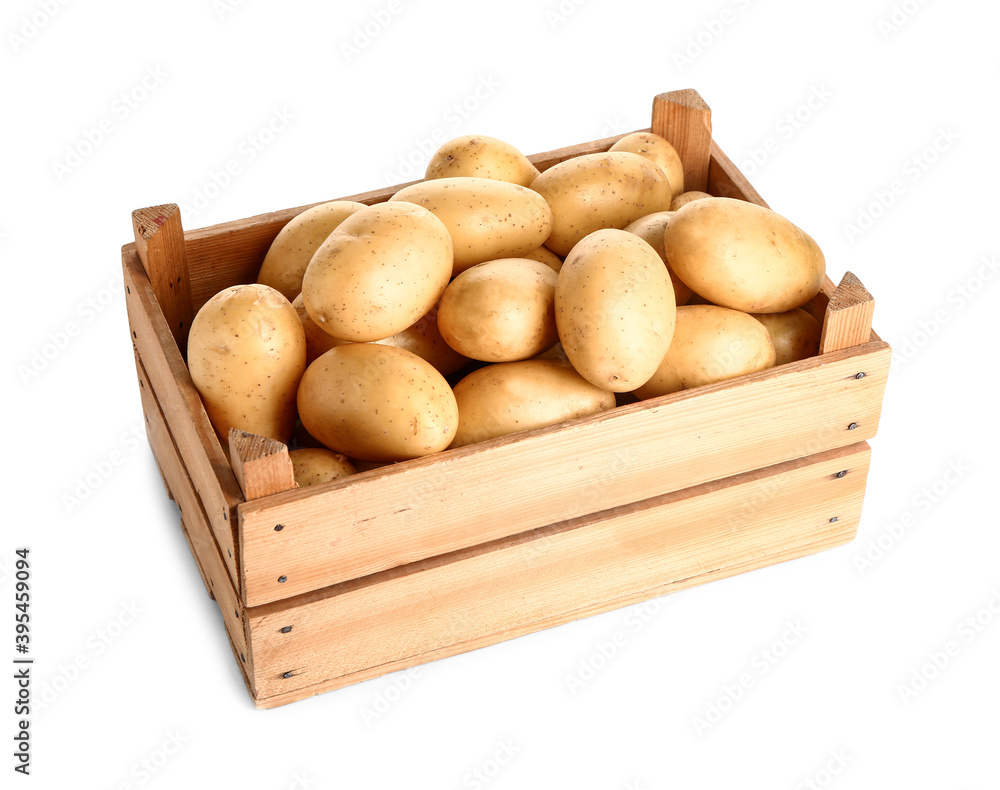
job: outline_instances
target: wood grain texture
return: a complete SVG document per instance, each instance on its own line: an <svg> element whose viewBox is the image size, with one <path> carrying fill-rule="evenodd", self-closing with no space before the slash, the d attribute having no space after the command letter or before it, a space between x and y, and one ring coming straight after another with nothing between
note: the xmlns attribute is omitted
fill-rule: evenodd
<svg viewBox="0 0 1000 790"><path fill-rule="evenodd" d="M203 504L214 534L220 545L234 585L238 585L236 526L236 507L244 498L212 426L175 341L156 302L151 286L132 245L126 245L122 251L126 306L134 345L141 358L157 400L162 406L165 418L176 441L186 469Z"/></svg>
<svg viewBox="0 0 1000 790"><path fill-rule="evenodd" d="M820 343L820 353L824 354L862 344L868 342L872 335L872 323L874 312L874 298L852 272L848 271L844 275L840 283L829 299L825 315Z"/></svg>
<svg viewBox="0 0 1000 790"><path fill-rule="evenodd" d="M712 140L712 125L711 110L699 93L691 88L659 94L653 99L651 128L654 133L668 140L680 156L683 164L685 191L708 191Z"/></svg>
<svg viewBox="0 0 1000 790"><path fill-rule="evenodd" d="M253 666L249 643L249 628L238 596L222 559L222 553L210 527L199 497L168 427L164 413L157 400L147 371L137 353L136 364L149 442L154 456L174 492L181 515L181 525L190 548L210 595L218 604L229 640L251 696L255 695Z"/></svg>
<svg viewBox="0 0 1000 790"><path fill-rule="evenodd" d="M889 361L888 346L876 343L819 358L815 357L746 376L618 408L568 422L513 435L247 503L239 507L244 602L256 606L350 579L578 516L863 440L876 434Z"/></svg>
<svg viewBox="0 0 1000 790"><path fill-rule="evenodd" d="M251 643L258 663L257 705L267 707L447 655L451 655L708 581L847 542L856 535L871 450L863 443L838 449L542 529L523 535L348 583L283 604L274 604L248 611Z"/></svg>
<svg viewBox="0 0 1000 790"><path fill-rule="evenodd" d="M286 445L278 441L234 428L230 428L228 436L231 462L234 473L247 501L257 499L296 488L293 465Z"/></svg>
<svg viewBox="0 0 1000 790"><path fill-rule="evenodd" d="M133 210L132 221L136 251L150 282L160 308L179 347L185 349L189 330L194 314L184 236L179 207L174 203Z"/></svg>

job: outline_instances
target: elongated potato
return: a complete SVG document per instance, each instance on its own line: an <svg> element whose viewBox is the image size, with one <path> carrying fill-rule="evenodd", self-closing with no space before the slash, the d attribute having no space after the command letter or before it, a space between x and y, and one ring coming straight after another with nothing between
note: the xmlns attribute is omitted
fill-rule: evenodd
<svg viewBox="0 0 1000 790"><path fill-rule="evenodd" d="M280 230L266 254L257 278L258 283L269 285L283 294L291 302L300 294L305 271L314 253L332 232L349 216L364 208L364 204L352 201L334 201L310 208L297 215Z"/></svg>
<svg viewBox="0 0 1000 790"><path fill-rule="evenodd" d="M347 218L323 243L310 261L303 280L303 303L309 315L321 329L341 340L364 342L385 339L411 326L436 304L450 279L452 267L452 241L447 229L435 215L423 207L401 201L368 206Z"/></svg>
<svg viewBox="0 0 1000 790"><path fill-rule="evenodd" d="M192 322L188 340L188 365L193 382L203 401L210 420L224 446L228 448L228 430L233 427L284 442L291 437L296 417L296 391L306 365L306 345L303 328L291 303L273 288L259 284L231 286L218 293L201 307Z"/></svg>
<svg viewBox="0 0 1000 790"><path fill-rule="evenodd" d="M404 188L390 198L390 202L405 201L423 206L441 220L451 235L454 247L454 261L453 276L478 263L499 258L518 257L539 247L548 237L552 227L552 212L543 198L532 190L520 185L485 178L457 177L420 182Z"/></svg>
<svg viewBox="0 0 1000 790"><path fill-rule="evenodd" d="M671 185L662 168L642 156L628 152L609 152L574 157L548 168L531 184L531 188L543 197L552 209L553 225L551 234L545 241L545 246L560 256L566 256L575 244L591 232L607 228L621 229L633 221L647 214L667 210L671 200Z"/></svg>
<svg viewBox="0 0 1000 790"><path fill-rule="evenodd" d="M671 211L652 213L636 220L624 228L625 231L635 234L651 245L666 265L674 291L676 305L686 304L692 295L692 291L676 274L671 268L666 258L664 247L664 234L666 226L673 215Z"/></svg>
<svg viewBox="0 0 1000 790"><path fill-rule="evenodd" d="M742 200L712 197L691 202L676 212L665 230L665 250L668 261L678 277L694 291L715 304L750 313L784 312L801 306L814 297L821 287L825 272L825 260L815 241L786 218L768 209Z"/></svg>
<svg viewBox="0 0 1000 790"><path fill-rule="evenodd" d="M765 326L746 313L714 305L688 305L677 307L674 335L669 348L653 376L633 393L638 397L644 399L724 380L770 367L775 364L775 350Z"/></svg>
<svg viewBox="0 0 1000 790"><path fill-rule="evenodd" d="M610 151L622 151L634 153L644 157L657 164L664 170L670 182L672 197L676 197L684 192L684 182L683 165L680 157L675 148L664 138L651 132L635 132L625 136L611 146Z"/></svg>
<svg viewBox="0 0 1000 790"><path fill-rule="evenodd" d="M297 399L299 414L305 430L328 448L359 460L383 462L399 461L423 456L445 449L454 438L458 423L458 411L453 392L444 377L429 363L414 354L396 347L370 343L352 343L335 347L313 362L302 377Z"/></svg>
<svg viewBox="0 0 1000 790"><path fill-rule="evenodd" d="M511 144L493 137L482 135L464 135L448 141L437 150L428 164L425 176L426 180L454 177L474 177L498 180L525 186L529 186L539 172L523 153Z"/></svg>
<svg viewBox="0 0 1000 790"><path fill-rule="evenodd" d="M790 311L779 313L753 314L754 318L763 324L767 329L775 348L776 358L775 364L778 365L818 355L822 329L821 324L811 315L800 307Z"/></svg>
<svg viewBox="0 0 1000 790"><path fill-rule="evenodd" d="M438 326L442 336L449 346L469 358L489 362L524 360L543 352L558 341L554 312L554 298L557 274L543 263L525 258L504 258L477 264L458 275L447 287L441 300L438 315Z"/></svg>
<svg viewBox="0 0 1000 790"><path fill-rule="evenodd" d="M593 385L612 392L628 392L642 385L653 375L670 345L673 332L676 303L668 273L659 256L649 244L634 234L617 229L595 231L578 243L568 255L558 276L555 297L556 319L559 337L567 356L577 371Z"/></svg>
<svg viewBox="0 0 1000 790"><path fill-rule="evenodd" d="M295 482L300 488L323 483L349 476L356 473L356 469L347 457L342 454L323 448L302 448L289 451L289 457L292 462Z"/></svg>
<svg viewBox="0 0 1000 790"><path fill-rule="evenodd" d="M470 373L457 383L454 390L459 412L459 427L451 447L456 447L529 429L549 425L612 408L616 402L613 394L594 386L581 377L571 366L558 361L535 359L522 361L492 364Z"/></svg>

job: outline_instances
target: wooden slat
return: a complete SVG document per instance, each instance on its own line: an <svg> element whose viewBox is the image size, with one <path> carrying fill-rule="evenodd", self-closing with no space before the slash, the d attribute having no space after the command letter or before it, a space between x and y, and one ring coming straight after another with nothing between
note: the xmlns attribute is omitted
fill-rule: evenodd
<svg viewBox="0 0 1000 790"><path fill-rule="evenodd" d="M708 191L712 136L712 125L711 110L699 93L691 88L659 94L653 99L651 130L656 134L668 140L680 156L683 164L685 191Z"/></svg>
<svg viewBox="0 0 1000 790"><path fill-rule="evenodd" d="M209 593L218 604L229 640L251 696L255 695L253 661L249 645L249 632L248 623L242 614L240 601L221 556L221 551L209 526L206 514L169 429L163 411L158 402L148 373L137 352L136 364L148 440L155 458L175 495L181 514L181 525L190 548Z"/></svg>
<svg viewBox="0 0 1000 790"><path fill-rule="evenodd" d="M236 527L236 507L244 498L212 426L175 341L157 304L149 281L140 263L133 245L126 245L122 251L126 304L133 341L147 371L157 399L161 405L187 471L202 502L214 535L224 551L224 557L234 585L238 585Z"/></svg>
<svg viewBox="0 0 1000 790"><path fill-rule="evenodd" d="M861 282L852 272L848 271L844 275L840 283L831 296L826 310L820 343L820 353L824 354L865 343L871 338L874 309L874 299Z"/></svg>
<svg viewBox="0 0 1000 790"><path fill-rule="evenodd" d="M874 437L889 364L889 348L881 342L822 357L815 357L735 379L642 402L565 423L497 439L241 505L239 509L244 602L256 606L360 576L553 523L571 514L582 515Z"/></svg>
<svg viewBox="0 0 1000 790"><path fill-rule="evenodd" d="M848 542L857 532L870 454L867 444L861 443L610 511L353 582L287 602L248 611L250 637L258 666L257 705L265 708L440 657L452 655L669 592Z"/></svg>
<svg viewBox="0 0 1000 790"><path fill-rule="evenodd" d="M134 210L132 214L132 221L137 254L144 268L167 324L181 350L185 349L188 333L193 316L191 292L183 229L179 207L174 203Z"/></svg>
<svg viewBox="0 0 1000 790"><path fill-rule="evenodd" d="M228 435L231 462L234 473L247 501L257 499L296 488L293 465L286 445L273 439L246 432L232 427Z"/></svg>

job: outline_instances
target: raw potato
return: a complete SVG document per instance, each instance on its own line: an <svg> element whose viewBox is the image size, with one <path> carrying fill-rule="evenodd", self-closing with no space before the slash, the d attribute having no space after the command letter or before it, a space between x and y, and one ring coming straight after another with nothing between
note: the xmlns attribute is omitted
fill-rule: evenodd
<svg viewBox="0 0 1000 790"><path fill-rule="evenodd" d="M338 339L359 342L385 339L411 326L436 304L450 279L452 267L452 241L447 229L437 217L425 208L406 202L388 202L368 206L349 217L330 235L313 256L303 279L303 300L307 312L320 328Z"/></svg>
<svg viewBox="0 0 1000 790"><path fill-rule="evenodd" d="M420 182L404 188L390 198L391 202L406 201L421 205L436 215L448 229L454 244L454 263L453 276L478 263L499 258L518 257L539 247L547 238L552 228L552 211L540 195L524 186L485 178L457 177Z"/></svg>
<svg viewBox="0 0 1000 790"><path fill-rule="evenodd" d="M340 453L336 453L328 449L316 448L301 448L289 452L289 456L292 461L295 481L300 488L328 482L355 474L356 469L347 457Z"/></svg>
<svg viewBox="0 0 1000 790"><path fill-rule="evenodd" d="M193 382L203 401L209 417L224 447L228 447L228 430L233 427L283 442L291 437L296 417L296 390L306 366L306 343L302 326L291 303L275 289L261 284L233 286L222 290L203 305L192 321L188 341L188 365Z"/></svg>
<svg viewBox="0 0 1000 790"><path fill-rule="evenodd" d="M442 374L446 376L456 372L468 363L469 359L451 348L443 338L438 327L438 306L436 306L413 325L390 337L375 342L379 344L397 347L415 354L428 362Z"/></svg>
<svg viewBox="0 0 1000 790"><path fill-rule="evenodd" d="M384 462L399 461L431 454L445 449L453 440L458 423L458 411L454 394L444 377L429 363L414 354L396 347L369 343L353 343L334 347L310 365L303 376L298 391L298 411L305 429L328 448L359 460Z"/></svg>
<svg viewBox="0 0 1000 790"><path fill-rule="evenodd" d="M699 200L712 197L709 193L696 190L681 193L672 200L669 209L671 211L676 211L688 203Z"/></svg>
<svg viewBox="0 0 1000 790"><path fill-rule="evenodd" d="M593 385L612 392L628 392L644 384L654 373L667 351L673 333L676 304L667 270L656 251L639 237L624 230L608 229L593 232L575 246L565 261L556 285L555 304L558 333L565 352L575 369Z"/></svg>
<svg viewBox="0 0 1000 790"><path fill-rule="evenodd" d="M684 183L683 166L680 156L671 144L665 138L650 132L635 132L627 135L611 146L610 151L624 151L634 153L644 157L657 164L664 170L670 182L672 197L676 197L684 192Z"/></svg>
<svg viewBox="0 0 1000 790"><path fill-rule="evenodd" d="M554 312L554 302L557 274L543 263L525 258L506 258L481 263L459 274L446 289L440 303L438 325L442 336L449 346L469 358L489 362L502 362L528 359L553 346L558 340Z"/></svg>
<svg viewBox="0 0 1000 790"><path fill-rule="evenodd" d="M566 256L577 242L594 231L609 228L621 229L639 217L668 209L671 201L671 185L662 168L638 154L619 151L578 156L554 165L545 171L532 183L531 188L545 198L552 210L554 224L551 235L545 241L545 246L560 256Z"/></svg>
<svg viewBox="0 0 1000 790"><path fill-rule="evenodd" d="M339 340L321 329L311 318L305 308L301 292L292 302L303 328L306 342L307 353L306 358L307 365L334 346L341 345L348 341Z"/></svg>
<svg viewBox="0 0 1000 790"><path fill-rule="evenodd" d="M673 270L692 290L715 304L750 313L784 312L801 306L818 294L825 275L825 261L822 253L811 238L787 219L773 211L742 200L713 197L688 203L672 217L665 231L665 252Z"/></svg>
<svg viewBox="0 0 1000 790"><path fill-rule="evenodd" d="M562 267L563 259L547 248L542 246L519 257L527 258L541 262L545 264L554 271L558 273Z"/></svg>
<svg viewBox="0 0 1000 790"><path fill-rule="evenodd" d="M753 314L753 317L764 325L768 331L775 349L777 365L818 355L822 328L818 320L800 307L790 311L779 313Z"/></svg>
<svg viewBox="0 0 1000 790"><path fill-rule="evenodd" d="M349 216L364 208L364 204L352 201L334 201L313 207L297 215L281 229L266 254L257 279L258 283L269 285L283 294L291 302L300 294L305 271L314 253L332 232Z"/></svg>
<svg viewBox="0 0 1000 790"><path fill-rule="evenodd" d="M606 410L615 406L614 395L587 382L570 366L558 361L536 359L489 365L471 373L457 383L454 390L459 410L459 428L451 447L457 447Z"/></svg>
<svg viewBox="0 0 1000 790"><path fill-rule="evenodd" d="M671 268L666 258L664 247L664 237L665 229L674 212L664 211L647 215L629 224L624 230L639 236L652 246L667 267L674 291L676 305L686 304L692 295L692 290L685 285Z"/></svg>
<svg viewBox="0 0 1000 790"><path fill-rule="evenodd" d="M426 180L454 177L477 177L503 181L527 187L540 172L519 149L499 139L483 135L465 135L453 139L443 144L432 157L427 167L425 176Z"/></svg>
<svg viewBox="0 0 1000 790"><path fill-rule="evenodd" d="M635 396L645 399L711 383L771 367L775 364L775 349L764 325L746 313L713 305L688 305L677 308L674 335L669 348L652 378L645 384L635 390Z"/></svg>

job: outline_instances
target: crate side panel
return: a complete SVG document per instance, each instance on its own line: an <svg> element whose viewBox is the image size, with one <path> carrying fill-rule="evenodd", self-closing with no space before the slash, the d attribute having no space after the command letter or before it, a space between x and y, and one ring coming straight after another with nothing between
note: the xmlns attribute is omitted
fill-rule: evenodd
<svg viewBox="0 0 1000 790"><path fill-rule="evenodd" d="M248 611L252 643L258 667L258 698L270 697L369 673L423 662L429 656L453 654L705 581L849 541L857 531L870 454L867 444L861 443L764 470L760 470L538 532L531 536L463 554L447 561L429 562L412 571L387 574L384 579L348 585L328 597L285 608L275 605Z"/></svg>
<svg viewBox="0 0 1000 790"><path fill-rule="evenodd" d="M234 586L238 585L236 541L236 507L244 498L212 428L186 366L156 305L148 280L136 255L123 253L123 266L126 291L126 303L134 345L142 361L151 386L175 440L185 468L203 504L215 537L224 550L227 567Z"/></svg>
<svg viewBox="0 0 1000 790"><path fill-rule="evenodd" d="M648 401L559 425L511 436L317 487L277 495L240 506L240 533L246 603L255 606L425 558L724 477L871 438L876 433L888 365L888 349L878 344L790 364L757 374Z"/></svg>
<svg viewBox="0 0 1000 790"><path fill-rule="evenodd" d="M217 603L236 659L252 697L254 692L252 681L253 676L252 657L249 647L248 630L240 601L221 556L221 551L209 525L199 497L183 463L140 357L136 355L136 362L140 391L147 429L147 436L156 461L173 492L182 517L182 524L189 547L210 593Z"/></svg>

